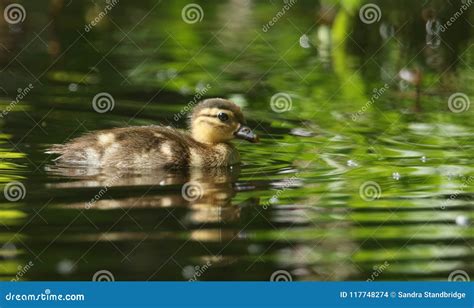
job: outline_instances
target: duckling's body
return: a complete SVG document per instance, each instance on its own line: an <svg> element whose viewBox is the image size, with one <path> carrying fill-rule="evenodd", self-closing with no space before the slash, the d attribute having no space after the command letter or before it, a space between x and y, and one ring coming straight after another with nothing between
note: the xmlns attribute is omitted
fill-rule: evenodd
<svg viewBox="0 0 474 308"><path fill-rule="evenodd" d="M90 133L75 139L63 145L55 145L46 152L61 155L55 160L63 164L82 165L97 167L140 168L161 168L212 167L218 167L232 165L240 162L240 157L238 152L229 141L235 137L255 142L258 138L244 125L244 120L239 107L228 101L221 99L210 99L202 102L195 108L191 120L191 134L172 128L154 125L150 126L117 128Z"/></svg>

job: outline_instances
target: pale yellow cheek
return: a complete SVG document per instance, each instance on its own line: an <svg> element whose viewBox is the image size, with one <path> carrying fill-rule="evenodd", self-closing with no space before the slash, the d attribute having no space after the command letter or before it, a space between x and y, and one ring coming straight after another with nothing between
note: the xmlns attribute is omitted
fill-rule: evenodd
<svg viewBox="0 0 474 308"><path fill-rule="evenodd" d="M218 120L212 119L198 119L193 125L192 132L193 138L199 141L206 143L216 143L228 141L234 138L233 133L237 128L237 124L224 124Z"/></svg>
<svg viewBox="0 0 474 308"><path fill-rule="evenodd" d="M115 135L112 133L106 133L98 136L98 141L101 146L106 146L114 142L115 140Z"/></svg>

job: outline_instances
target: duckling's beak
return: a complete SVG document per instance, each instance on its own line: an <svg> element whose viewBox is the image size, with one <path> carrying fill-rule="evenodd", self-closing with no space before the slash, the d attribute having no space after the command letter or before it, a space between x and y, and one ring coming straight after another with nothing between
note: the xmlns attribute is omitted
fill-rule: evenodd
<svg viewBox="0 0 474 308"><path fill-rule="evenodd" d="M249 127L242 125L241 125L237 131L234 134L236 138L246 140L253 143L259 142L259 138L258 137Z"/></svg>

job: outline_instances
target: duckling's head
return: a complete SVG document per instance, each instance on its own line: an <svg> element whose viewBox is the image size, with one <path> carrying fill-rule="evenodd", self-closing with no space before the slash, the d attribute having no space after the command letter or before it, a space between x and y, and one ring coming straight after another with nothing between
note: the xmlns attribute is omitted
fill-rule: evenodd
<svg viewBox="0 0 474 308"><path fill-rule="evenodd" d="M194 109L191 118L190 126L192 137L199 142L210 144L215 144L223 142L227 142L235 138L246 140L252 142L258 142L258 138L246 124L245 120L240 107L228 100L216 98L207 99L199 103Z"/></svg>

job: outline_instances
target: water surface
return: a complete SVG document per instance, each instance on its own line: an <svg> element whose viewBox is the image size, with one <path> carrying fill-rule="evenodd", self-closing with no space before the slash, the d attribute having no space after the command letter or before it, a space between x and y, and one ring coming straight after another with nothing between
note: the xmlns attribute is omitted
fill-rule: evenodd
<svg viewBox="0 0 474 308"><path fill-rule="evenodd" d="M181 14L185 1L118 2L94 27L86 28L105 8L105 1L36 1L24 4L28 16L21 24L0 23L0 106L4 112L0 120L0 182L6 193L0 198L0 271L2 280L89 280L94 279L138 280L259 280L282 279L307 280L446 280L455 271L474 277L473 244L474 149L472 92L473 70L472 10L465 12L434 44L425 24L434 18L443 23L459 9L461 1L420 3L379 1L380 20L365 24L358 15L364 1L297 1L272 26L264 29L283 7L279 1L223 1L216 3L198 2L202 9L202 21L186 23ZM237 142L243 165L213 170L105 170L56 166L43 149L93 130L132 125L160 124L186 128L186 108L201 96L230 98L244 107L250 126L260 135L261 144ZM103 105L93 107L94 96L105 92L113 97ZM447 102L454 93L462 93L461 107L454 107ZM423 76L420 83L413 82L418 71Z"/></svg>

